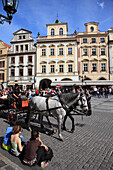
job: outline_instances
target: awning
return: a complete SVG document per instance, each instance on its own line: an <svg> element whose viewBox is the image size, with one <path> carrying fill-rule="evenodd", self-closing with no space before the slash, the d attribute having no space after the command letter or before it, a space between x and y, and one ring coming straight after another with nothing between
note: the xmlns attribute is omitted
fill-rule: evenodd
<svg viewBox="0 0 113 170"><path fill-rule="evenodd" d="M113 86L113 81L111 80L94 80L96 81L90 80L86 80L82 82L80 81L55 81L51 83L51 86L55 86L59 85L64 86L72 86L76 85L74 86L85 85L90 85L91 86L98 85L102 86L100 85L108 85Z"/></svg>
<svg viewBox="0 0 113 170"><path fill-rule="evenodd" d="M60 85L55 85L55 87L63 87Z"/></svg>

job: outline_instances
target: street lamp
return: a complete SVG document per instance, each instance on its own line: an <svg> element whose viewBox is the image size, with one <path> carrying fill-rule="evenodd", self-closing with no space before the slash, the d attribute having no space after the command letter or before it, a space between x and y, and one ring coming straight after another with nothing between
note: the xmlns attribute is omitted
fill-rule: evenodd
<svg viewBox="0 0 113 170"><path fill-rule="evenodd" d="M5 16L1 14L0 15L0 24L4 24L4 21L9 22L7 23L11 24L11 21L14 13L15 14L17 12L18 4L19 4L19 0L2 0L3 8L6 12L7 14L7 16Z"/></svg>

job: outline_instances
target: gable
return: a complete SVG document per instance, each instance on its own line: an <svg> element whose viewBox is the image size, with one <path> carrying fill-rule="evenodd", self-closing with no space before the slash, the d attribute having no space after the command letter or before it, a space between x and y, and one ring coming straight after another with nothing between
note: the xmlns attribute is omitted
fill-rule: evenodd
<svg viewBox="0 0 113 170"><path fill-rule="evenodd" d="M19 30L14 33L13 34L13 35L22 34L29 34L30 33L31 35L32 32L28 30L22 28L22 29Z"/></svg>

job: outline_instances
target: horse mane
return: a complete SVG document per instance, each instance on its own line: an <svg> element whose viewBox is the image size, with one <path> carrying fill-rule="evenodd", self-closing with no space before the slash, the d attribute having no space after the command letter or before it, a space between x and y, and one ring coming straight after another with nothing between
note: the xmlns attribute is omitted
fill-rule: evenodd
<svg viewBox="0 0 113 170"><path fill-rule="evenodd" d="M68 105L69 107L73 105L74 103L75 101L76 103L76 99L79 93L61 93L60 96L60 98L63 103Z"/></svg>

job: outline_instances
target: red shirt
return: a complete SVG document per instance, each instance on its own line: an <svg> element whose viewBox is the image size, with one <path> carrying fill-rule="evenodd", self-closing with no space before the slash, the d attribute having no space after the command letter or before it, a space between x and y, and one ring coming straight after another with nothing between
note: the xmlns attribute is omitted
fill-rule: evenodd
<svg viewBox="0 0 113 170"><path fill-rule="evenodd" d="M39 92L40 91L36 90L36 94L39 94Z"/></svg>

